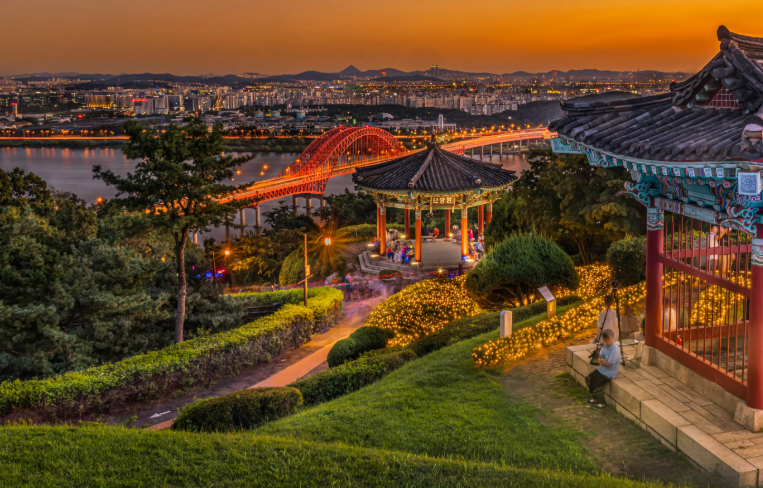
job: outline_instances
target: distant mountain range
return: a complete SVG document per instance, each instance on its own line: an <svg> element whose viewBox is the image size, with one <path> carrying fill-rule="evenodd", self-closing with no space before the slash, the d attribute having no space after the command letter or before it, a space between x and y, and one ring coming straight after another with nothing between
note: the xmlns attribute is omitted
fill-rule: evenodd
<svg viewBox="0 0 763 488"><path fill-rule="evenodd" d="M196 83L226 85L239 85L249 83L255 79L260 82L317 81L327 82L345 79L367 79L383 81L421 81L459 78L468 79L491 78L500 76L507 77L563 77L614 79L620 77L623 72L593 69L569 70L552 70L540 73L521 71L501 74L457 71L439 68L440 79L432 77L430 70L407 72L393 68L378 69L362 71L352 65L339 72L306 71L301 73L268 76L252 72L239 74L217 75L213 74L182 76L166 73L118 74L87 74L70 72L54 73L45 72L19 75L15 78L25 81L43 80L53 78L62 78L86 80L93 86L119 86L156 83ZM652 70L629 72L634 78L645 79L658 77L683 78L689 74L681 72L664 72Z"/></svg>

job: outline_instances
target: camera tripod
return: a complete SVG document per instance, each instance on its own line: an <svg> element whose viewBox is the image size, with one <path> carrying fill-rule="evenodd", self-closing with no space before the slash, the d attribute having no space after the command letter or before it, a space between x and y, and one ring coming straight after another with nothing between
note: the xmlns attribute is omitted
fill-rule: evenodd
<svg viewBox="0 0 763 488"><path fill-rule="evenodd" d="M610 295L610 303L614 302L617 321L618 335L618 339L621 357L621 364L625 366L625 358L622 343L621 322L621 318L619 306L618 287L618 280L612 280L612 291ZM596 339L596 349L590 356L592 364L598 364L598 359L600 348L600 344L601 336L604 330L604 326L611 308L608 307L603 320L601 328Z"/></svg>

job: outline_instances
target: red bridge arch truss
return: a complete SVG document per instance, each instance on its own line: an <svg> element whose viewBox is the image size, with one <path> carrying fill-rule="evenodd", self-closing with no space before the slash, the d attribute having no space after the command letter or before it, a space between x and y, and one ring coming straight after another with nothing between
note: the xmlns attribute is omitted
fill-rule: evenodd
<svg viewBox="0 0 763 488"><path fill-rule="evenodd" d="M350 173L357 167L375 164L406 154L408 151L400 141L384 130L370 127L339 127L330 130L314 140L294 162L275 178L254 184L245 191L236 194L233 198L237 199L257 197L261 201L267 201L295 194L323 194L328 180L334 176Z"/></svg>

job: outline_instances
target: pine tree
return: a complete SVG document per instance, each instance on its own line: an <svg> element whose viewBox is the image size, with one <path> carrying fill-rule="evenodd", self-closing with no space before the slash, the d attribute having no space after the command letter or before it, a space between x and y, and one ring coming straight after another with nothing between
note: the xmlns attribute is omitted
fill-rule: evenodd
<svg viewBox="0 0 763 488"><path fill-rule="evenodd" d="M130 141L123 151L127 158L140 160L134 172L123 177L94 165L94 177L117 189L117 197L110 203L130 211L145 212L155 227L173 236L177 275L177 308L175 320L175 342L183 341L187 287L185 260L185 250L190 231L208 231L211 226L221 225L231 220L235 211L252 204L253 200L222 200L245 187L223 184L233 178L236 169L253 157L223 155L223 138L222 125L217 121L210 130L200 117L188 117L184 126L172 124L158 136L145 130L143 126L133 120L125 124L125 131Z"/></svg>

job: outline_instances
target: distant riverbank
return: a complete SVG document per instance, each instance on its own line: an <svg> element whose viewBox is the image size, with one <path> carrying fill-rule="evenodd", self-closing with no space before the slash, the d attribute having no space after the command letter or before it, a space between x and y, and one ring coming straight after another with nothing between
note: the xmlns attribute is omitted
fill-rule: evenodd
<svg viewBox="0 0 763 488"><path fill-rule="evenodd" d="M74 149L97 148L121 148L129 142L125 139L39 139L32 138L26 139L0 139L0 148L63 148ZM258 153L300 153L304 151L311 141L303 139L277 139L256 139L252 140L236 139L226 139L223 144L224 150L231 151Z"/></svg>

